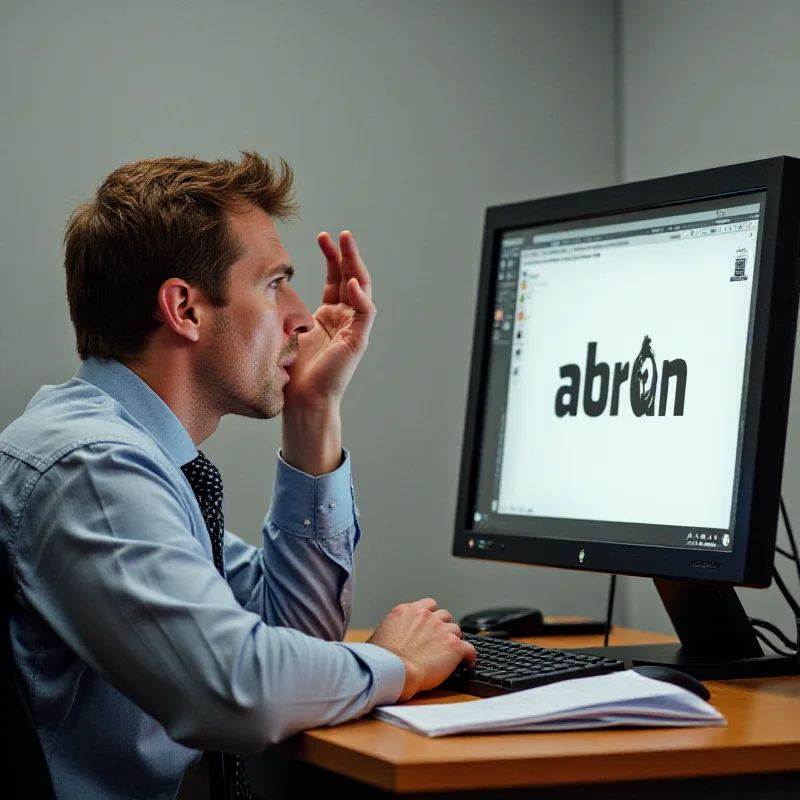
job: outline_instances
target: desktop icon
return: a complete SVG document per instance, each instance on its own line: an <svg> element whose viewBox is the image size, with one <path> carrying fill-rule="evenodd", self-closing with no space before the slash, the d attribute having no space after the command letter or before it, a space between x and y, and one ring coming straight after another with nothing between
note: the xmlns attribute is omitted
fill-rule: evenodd
<svg viewBox="0 0 800 800"><path fill-rule="evenodd" d="M730 282L746 281L748 277L746 273L746 269L748 252L747 248L738 248L735 254L733 275L729 279Z"/></svg>

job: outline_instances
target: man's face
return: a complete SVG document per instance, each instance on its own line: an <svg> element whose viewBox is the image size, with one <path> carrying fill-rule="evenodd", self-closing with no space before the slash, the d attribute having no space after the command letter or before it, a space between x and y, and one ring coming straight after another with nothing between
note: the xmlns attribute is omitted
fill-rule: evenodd
<svg viewBox="0 0 800 800"><path fill-rule="evenodd" d="M273 418L283 410L283 390L289 378L283 366L295 357L298 348L297 335L313 328L315 321L288 282L293 270L272 219L261 209L249 207L244 211L228 215L230 228L241 244L241 255L229 270L226 289L227 306L213 309L213 329L200 358L198 379L209 393L216 411L257 418Z"/></svg>

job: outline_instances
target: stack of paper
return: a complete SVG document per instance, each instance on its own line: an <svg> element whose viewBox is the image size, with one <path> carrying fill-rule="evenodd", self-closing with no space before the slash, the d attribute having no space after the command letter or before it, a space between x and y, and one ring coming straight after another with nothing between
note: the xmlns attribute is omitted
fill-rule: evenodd
<svg viewBox="0 0 800 800"><path fill-rule="evenodd" d="M558 682L545 686L469 702L422 705L385 706L375 709L375 716L387 722L433 737L463 733L568 730L617 726L683 726L726 725L725 719L714 707L687 690L666 682L649 678L629 670L600 676Z"/></svg>

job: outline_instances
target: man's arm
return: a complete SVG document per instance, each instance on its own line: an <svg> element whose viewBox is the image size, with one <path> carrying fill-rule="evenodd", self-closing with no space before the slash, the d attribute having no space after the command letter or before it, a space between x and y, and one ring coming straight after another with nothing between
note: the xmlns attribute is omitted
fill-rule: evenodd
<svg viewBox="0 0 800 800"><path fill-rule="evenodd" d="M341 427L341 419L338 403L320 411L311 411L300 408L288 408L284 410L282 421L282 456L286 462L299 471L313 477L329 474L339 468L343 461Z"/></svg>
<svg viewBox="0 0 800 800"><path fill-rule="evenodd" d="M188 532L196 522L175 483L176 467L129 444L96 444L74 451L45 473L32 493L20 532L17 571L20 588L27 602L85 663L161 723L174 740L195 747L255 752L302 729L341 722L361 715L379 703L391 703L399 696L407 680L404 662L382 647L325 642L291 629L267 626L258 615L243 610L197 540Z"/></svg>
<svg viewBox="0 0 800 800"><path fill-rule="evenodd" d="M227 580L242 607L259 614L267 624L290 627L326 640L341 640L349 623L351 609L355 546L361 535L351 478L349 454L345 452L343 464L332 473L315 478L291 467L279 456L274 485L272 505L263 527L263 549L257 549L226 531L225 552Z"/></svg>

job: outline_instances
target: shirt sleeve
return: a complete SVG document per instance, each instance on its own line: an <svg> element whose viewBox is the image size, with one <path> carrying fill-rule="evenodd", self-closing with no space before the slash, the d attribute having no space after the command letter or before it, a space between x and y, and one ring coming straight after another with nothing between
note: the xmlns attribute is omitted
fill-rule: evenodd
<svg viewBox="0 0 800 800"><path fill-rule="evenodd" d="M341 641L349 624L354 576L354 551L361 534L352 481L349 452L343 451L343 462L335 472L315 478L288 465L279 454L273 489L272 504L263 525L261 550L249 545L228 531L225 535L225 556L227 580L240 604L259 615L270 625L291 627L322 639Z"/></svg>
<svg viewBox="0 0 800 800"><path fill-rule="evenodd" d="M381 647L322 641L297 630L266 625L258 614L243 608L190 531L190 511L175 485L174 466L133 445L103 442L70 452L40 477L30 496L20 530L17 575L23 598L86 664L163 725L172 739L192 747L254 753L298 731L359 717L376 705L394 702L402 691L404 672L401 660Z"/></svg>

